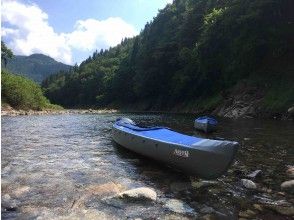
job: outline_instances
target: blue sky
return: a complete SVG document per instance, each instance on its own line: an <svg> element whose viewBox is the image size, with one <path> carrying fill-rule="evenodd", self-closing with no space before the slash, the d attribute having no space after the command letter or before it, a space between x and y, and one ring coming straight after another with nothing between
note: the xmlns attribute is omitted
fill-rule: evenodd
<svg viewBox="0 0 294 220"><path fill-rule="evenodd" d="M42 53L50 56L59 61L70 64L79 63L89 56L96 50L105 49L118 44L122 38L135 36L143 29L145 24L157 15L159 9L165 8L166 4L173 2L170 0L76 0L72 1L68 0L2 0L1 7L1 16L2 20L1 27L1 36L8 46L13 50L14 54L25 55L29 55L33 53Z"/></svg>

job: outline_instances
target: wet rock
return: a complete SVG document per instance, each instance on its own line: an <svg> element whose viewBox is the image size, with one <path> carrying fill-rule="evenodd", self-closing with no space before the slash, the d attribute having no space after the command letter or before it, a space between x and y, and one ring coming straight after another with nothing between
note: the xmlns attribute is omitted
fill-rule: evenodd
<svg viewBox="0 0 294 220"><path fill-rule="evenodd" d="M134 164L138 165L142 163L140 159L129 159L125 160L127 161Z"/></svg>
<svg viewBox="0 0 294 220"><path fill-rule="evenodd" d="M141 174L144 176L146 176L152 178L160 178L165 174L161 171L153 171L145 170L147 171L143 171Z"/></svg>
<svg viewBox="0 0 294 220"><path fill-rule="evenodd" d="M201 208L199 212L203 214L211 214L215 212L215 211L212 207L204 206L205 207Z"/></svg>
<svg viewBox="0 0 294 220"><path fill-rule="evenodd" d="M103 196L108 196L120 193L124 188L122 185L113 183L114 182L108 182L108 183L97 185L92 185L86 188L86 193L89 194Z"/></svg>
<svg viewBox="0 0 294 220"><path fill-rule="evenodd" d="M79 209L82 207L84 207L84 204L92 197L107 197L111 196L116 195L122 191L123 191L124 187L122 185L113 183L114 182L108 182L108 183L97 185L91 185L87 187L80 197L74 200L71 206L72 209Z"/></svg>
<svg viewBox="0 0 294 220"><path fill-rule="evenodd" d="M116 197L105 197L107 198L103 198L101 201L106 204L112 207L119 208L119 209L123 208L125 204L124 203L120 198Z"/></svg>
<svg viewBox="0 0 294 220"><path fill-rule="evenodd" d="M216 217L215 216L210 214L207 214L203 216L199 219L204 220L216 220Z"/></svg>
<svg viewBox="0 0 294 220"><path fill-rule="evenodd" d="M199 181L192 181L191 185L193 186L191 187L197 188L197 189L206 187L213 186L217 185L218 183L217 181L201 180Z"/></svg>
<svg viewBox="0 0 294 220"><path fill-rule="evenodd" d="M274 211L275 211L280 214L290 216L294 215L294 206L290 205L291 206L284 206L272 205L268 205L270 206L266 206L269 208Z"/></svg>
<svg viewBox="0 0 294 220"><path fill-rule="evenodd" d="M17 210L17 206L19 205L16 201L11 198L9 194L6 194L2 196L1 201L1 209L3 209L5 211L15 211Z"/></svg>
<svg viewBox="0 0 294 220"><path fill-rule="evenodd" d="M253 179L261 177L262 173L262 170L256 170L251 173L247 175L247 177Z"/></svg>
<svg viewBox="0 0 294 220"><path fill-rule="evenodd" d="M2 196L2 201L9 201L11 198L9 194L6 194Z"/></svg>
<svg viewBox="0 0 294 220"><path fill-rule="evenodd" d="M287 192L294 193L294 180L288 180L290 181L286 181L281 184L281 188L282 190Z"/></svg>
<svg viewBox="0 0 294 220"><path fill-rule="evenodd" d="M167 220L187 220L191 219L180 215L171 214L169 215L164 216L164 218L162 219Z"/></svg>
<svg viewBox="0 0 294 220"><path fill-rule="evenodd" d="M169 199L165 202L164 207L171 211L176 212L174 213L187 214L196 214L196 213L193 208L192 208L187 204L179 200L175 199Z"/></svg>
<svg viewBox="0 0 294 220"><path fill-rule="evenodd" d="M17 197L19 197L23 194L27 193L30 189L30 187L26 186L22 186L24 187L16 188L18 189L14 190L13 195Z"/></svg>
<svg viewBox="0 0 294 220"><path fill-rule="evenodd" d="M288 169L286 171L286 175L290 178L294 178L294 166L288 166Z"/></svg>
<svg viewBox="0 0 294 220"><path fill-rule="evenodd" d="M172 184L171 182L170 189L174 192L178 192L190 189L191 187L191 183L189 182L173 182Z"/></svg>
<svg viewBox="0 0 294 220"><path fill-rule="evenodd" d="M288 110L289 115L292 115L293 117L294 113L294 105L292 108L291 106Z"/></svg>
<svg viewBox="0 0 294 220"><path fill-rule="evenodd" d="M263 211L263 209L261 205L259 204L254 204L253 206L256 210L261 211Z"/></svg>
<svg viewBox="0 0 294 220"><path fill-rule="evenodd" d="M256 214L257 213L253 211L248 209L249 210L244 211L240 211L239 213L239 217L247 218L251 218L255 216Z"/></svg>
<svg viewBox="0 0 294 220"><path fill-rule="evenodd" d="M124 198L128 199L126 198L137 200L147 200L156 201L157 197L157 194L154 189L146 187L141 187L137 188L125 191L119 194L119 197L124 199Z"/></svg>
<svg viewBox="0 0 294 220"><path fill-rule="evenodd" d="M244 187L248 189L256 189L257 188L256 184L252 181L247 179L241 179L241 182Z"/></svg>

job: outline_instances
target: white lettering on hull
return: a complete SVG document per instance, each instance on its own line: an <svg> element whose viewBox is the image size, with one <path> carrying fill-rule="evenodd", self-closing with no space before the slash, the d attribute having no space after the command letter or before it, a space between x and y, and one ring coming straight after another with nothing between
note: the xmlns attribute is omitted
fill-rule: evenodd
<svg viewBox="0 0 294 220"><path fill-rule="evenodd" d="M189 151L185 150L175 149L173 153L176 157L177 156L187 158L189 157Z"/></svg>

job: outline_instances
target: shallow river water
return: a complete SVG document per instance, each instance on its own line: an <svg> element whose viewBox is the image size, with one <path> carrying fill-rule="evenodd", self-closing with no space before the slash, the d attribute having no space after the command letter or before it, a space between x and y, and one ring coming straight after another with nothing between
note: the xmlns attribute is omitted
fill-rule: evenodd
<svg viewBox="0 0 294 220"><path fill-rule="evenodd" d="M289 179L286 174L287 166L294 165L294 125L293 121L257 120L253 119L237 120L219 119L220 125L218 131L207 136L194 130L193 125L194 115L168 114L95 114L77 115L62 115L1 117L2 130L1 153L2 159L1 170L2 184L2 219L156 219L236 219L240 218L267 219L291 219L294 199L290 192L283 192L280 188L281 183ZM128 117L142 125L156 125L165 126L187 134L212 138L238 141L241 146L237 154L235 163L230 167L227 174L215 180L206 181L195 177L191 177L167 167L161 164L128 151L117 145L112 141L111 132L112 125L116 118L124 116ZM138 187L148 187L154 189L158 195L156 201L150 202L124 199L120 200L107 200L123 191ZM252 180L258 185L256 190L247 189L240 183L242 179L255 170L261 170L261 176Z"/></svg>

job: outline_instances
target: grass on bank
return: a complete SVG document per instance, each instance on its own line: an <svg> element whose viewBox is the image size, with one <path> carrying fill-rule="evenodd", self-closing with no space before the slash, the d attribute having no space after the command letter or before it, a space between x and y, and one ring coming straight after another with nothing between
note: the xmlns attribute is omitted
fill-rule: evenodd
<svg viewBox="0 0 294 220"><path fill-rule="evenodd" d="M22 76L13 74L5 70L1 70L1 84L2 100L1 105L10 105L13 109L32 110L41 110L50 109L59 110L63 108L60 106L51 104L49 100L44 96L41 87L33 81Z"/></svg>

